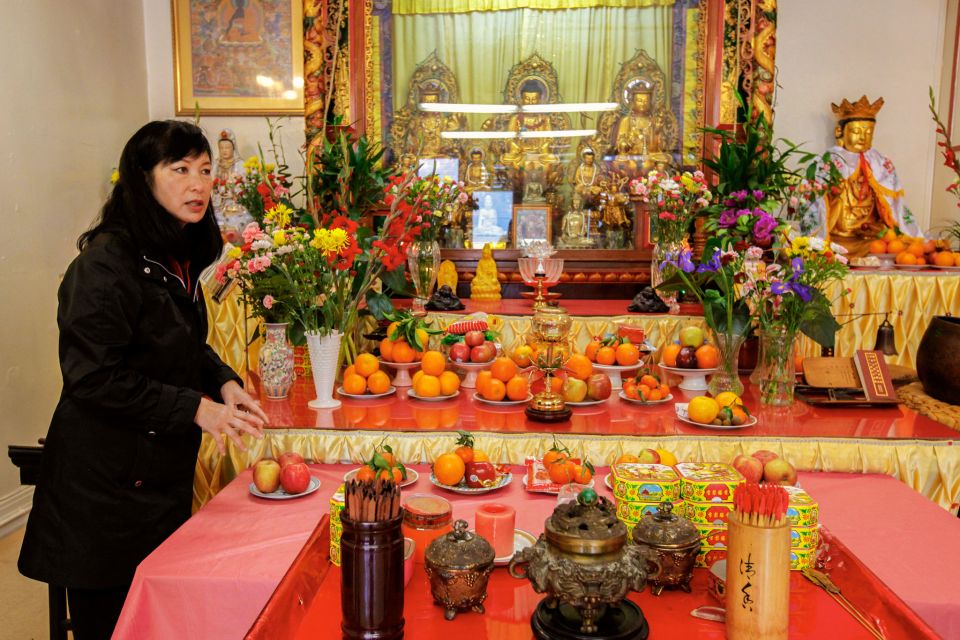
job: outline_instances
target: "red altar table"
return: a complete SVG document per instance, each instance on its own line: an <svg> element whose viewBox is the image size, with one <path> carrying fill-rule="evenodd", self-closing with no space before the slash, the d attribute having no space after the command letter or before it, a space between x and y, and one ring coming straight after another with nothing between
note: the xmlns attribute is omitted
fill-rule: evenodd
<svg viewBox="0 0 960 640"><path fill-rule="evenodd" d="M271 633L252 637L336 637L339 614L338 570L323 571L325 542L315 525L329 512L329 497L353 465L316 465L311 469L323 484L316 493L291 501L263 501L249 495L250 472L242 473L139 566L114 638L240 638L260 620L255 629ZM960 602L951 600L960 566L960 558L949 550L949 542L960 536L960 521L895 480L886 476L802 473L801 482L821 504L821 523L833 533L830 572L846 595L869 614L881 618L888 638L934 638L927 623L946 638L960 633ZM497 569L485 615L465 614L448 624L426 596L425 576L418 572L405 592L408 637L427 638L467 631L480 638L527 638L528 616L539 599L526 582L513 580ZM791 618L793 637L869 637L827 596L795 576L792 583ZM518 479L500 492L486 496L457 496L430 485L426 466L413 466L422 473L417 485L404 491L443 493L454 504L454 516L471 520L476 505L493 500L520 504L517 526L532 532L542 531L542 522L556 504L553 496L525 493ZM675 630L682 637L722 638L721 625L688 618L690 609L713 602L704 594L702 574L692 595L669 593L654 599L648 592L637 597L655 630ZM277 593L288 601L270 606L285 611L282 623L272 619L269 610L258 616L283 579L284 585Z"/></svg>

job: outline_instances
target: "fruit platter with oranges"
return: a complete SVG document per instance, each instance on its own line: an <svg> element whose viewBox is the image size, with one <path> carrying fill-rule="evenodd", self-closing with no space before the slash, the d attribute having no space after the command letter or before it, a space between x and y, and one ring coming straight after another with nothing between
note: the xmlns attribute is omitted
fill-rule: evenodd
<svg viewBox="0 0 960 640"><path fill-rule="evenodd" d="M596 404L606 401L612 393L612 381L608 374L595 370L595 364L584 354L574 354L562 365L567 376L563 381L559 391L566 404L573 406Z"/></svg>
<svg viewBox="0 0 960 640"><path fill-rule="evenodd" d="M407 468L395 455L391 447L381 442L374 450L370 458L364 462L362 466L347 473L344 477L344 483L353 480L371 483L382 480L391 480L401 487L412 485L417 481L419 476L415 470Z"/></svg>
<svg viewBox="0 0 960 640"><path fill-rule="evenodd" d="M887 229L881 237L871 242L869 246L869 254L881 258L881 266L888 266L891 257L897 268L906 269L918 269L930 266L948 269L960 268L960 252L952 252L948 242L944 240L937 240L899 235L893 230Z"/></svg>
<svg viewBox="0 0 960 640"><path fill-rule="evenodd" d="M703 329L697 326L689 325L680 330L679 340L666 345L661 355L661 364L671 368L688 369L715 369L719 362L719 353L716 347L705 340Z"/></svg>
<svg viewBox="0 0 960 640"><path fill-rule="evenodd" d="M473 398L486 404L505 405L523 404L531 399L530 388L529 371L521 370L512 358L502 356L496 358L488 369L478 372L476 380L476 391Z"/></svg>
<svg viewBox="0 0 960 640"><path fill-rule="evenodd" d="M460 377L453 371L447 370L447 359L440 351L429 350L424 352L420 364L420 370L414 374L411 381L412 388L408 396L420 400L434 401L450 399L458 395L461 384Z"/></svg>
<svg viewBox="0 0 960 640"><path fill-rule="evenodd" d="M455 442L456 448L437 457L432 464L431 481L434 485L450 491L462 494L478 494L497 490L509 484L512 480L512 475L507 467L493 464L486 453L474 447L474 437L468 432L458 430L458 438Z"/></svg>
<svg viewBox="0 0 960 640"><path fill-rule="evenodd" d="M557 494L564 485L575 484L593 487L594 466L588 461L572 457L569 449L554 437L553 444L540 459L529 457L525 460L526 473L523 479L523 483L527 491Z"/></svg>
<svg viewBox="0 0 960 640"><path fill-rule="evenodd" d="M743 428L755 425L758 421L744 405L741 398L732 392L725 392L718 394L715 398L708 396L698 396L691 399L689 403L679 403L675 405L678 418L683 421L694 425L715 428Z"/></svg>
<svg viewBox="0 0 960 640"><path fill-rule="evenodd" d="M662 404L673 399L670 387L661 381L660 377L648 371L644 370L639 372L633 377L625 379L619 396L626 401L641 404Z"/></svg>
<svg viewBox="0 0 960 640"><path fill-rule="evenodd" d="M386 337L379 342L380 359L387 363L406 364L413 363L421 360L423 355L429 348L430 337L443 332L429 326L433 321L414 316L409 311L398 311L386 317L391 321L386 330Z"/></svg>
<svg viewBox="0 0 960 640"><path fill-rule="evenodd" d="M342 379L342 384L338 390L339 395L354 399L367 399L387 396L394 393L396 389L387 373L380 369L380 363L376 357L368 353L364 353L359 355L353 364L345 368Z"/></svg>

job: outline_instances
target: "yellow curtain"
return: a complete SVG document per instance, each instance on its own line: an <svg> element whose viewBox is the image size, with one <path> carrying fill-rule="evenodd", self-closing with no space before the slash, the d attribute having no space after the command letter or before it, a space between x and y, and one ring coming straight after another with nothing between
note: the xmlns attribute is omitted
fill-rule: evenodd
<svg viewBox="0 0 960 640"><path fill-rule="evenodd" d="M510 68L535 53L552 63L557 71L560 94L565 102L603 102L608 100L613 82L621 64L643 48L660 66L666 76L666 88L671 87L672 7L652 6L643 8L604 7L550 11L527 9L482 12L403 15L394 15L394 108L399 109L407 99L409 81L417 65L435 50L440 60L450 68L457 78L462 103L500 104ZM467 114L470 129L477 130L489 114Z"/></svg>
<svg viewBox="0 0 960 640"><path fill-rule="evenodd" d="M393 0L392 11L396 15L443 13L460 13L467 12L505 10L521 8L548 10L579 8L672 6L676 0Z"/></svg>

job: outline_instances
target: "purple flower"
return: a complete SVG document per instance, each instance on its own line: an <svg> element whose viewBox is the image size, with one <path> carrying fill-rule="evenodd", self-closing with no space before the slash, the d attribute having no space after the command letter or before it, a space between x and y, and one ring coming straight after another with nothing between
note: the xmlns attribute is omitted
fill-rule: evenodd
<svg viewBox="0 0 960 640"><path fill-rule="evenodd" d="M727 209L721 213L718 223L721 228L729 228L736 225L738 218L737 212L731 209Z"/></svg>
<svg viewBox="0 0 960 640"><path fill-rule="evenodd" d="M731 193L731 197L737 200L742 201L746 199L749 195L749 192L746 190L742 190Z"/></svg>
<svg viewBox="0 0 960 640"><path fill-rule="evenodd" d="M679 254L678 261L678 265L681 270L686 273L690 273L694 272L696 268L692 260L692 252L689 250L684 250Z"/></svg>
<svg viewBox="0 0 960 640"><path fill-rule="evenodd" d="M775 295L779 296L783 295L789 291L789 284L781 281L776 281L771 284L771 292Z"/></svg>
<svg viewBox="0 0 960 640"><path fill-rule="evenodd" d="M753 190L752 194L755 199L759 200L763 200L765 195L764 191L760 190Z"/></svg>
<svg viewBox="0 0 960 640"><path fill-rule="evenodd" d="M811 302L813 295L813 291L811 287L798 282L791 282L791 289L800 297L803 302Z"/></svg>
<svg viewBox="0 0 960 640"><path fill-rule="evenodd" d="M802 259L798 256L791 259L791 267L794 274L791 278L796 279L799 275L804 273L804 264Z"/></svg>
<svg viewBox="0 0 960 640"><path fill-rule="evenodd" d="M698 273L710 272L714 272L721 268L720 251L718 248L709 261L701 264L696 269Z"/></svg>
<svg viewBox="0 0 960 640"><path fill-rule="evenodd" d="M772 234L777 225L776 221L769 213L763 213L758 218L753 229L753 236L756 241L762 243L766 243L771 240Z"/></svg>

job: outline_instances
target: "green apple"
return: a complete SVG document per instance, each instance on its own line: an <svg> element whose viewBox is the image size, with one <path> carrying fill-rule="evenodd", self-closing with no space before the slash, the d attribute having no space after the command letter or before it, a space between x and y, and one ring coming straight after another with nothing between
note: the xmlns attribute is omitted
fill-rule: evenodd
<svg viewBox="0 0 960 640"><path fill-rule="evenodd" d="M702 345L704 341L704 332L699 326L685 326L680 332L680 341L681 345L696 348Z"/></svg>
<svg viewBox="0 0 960 640"><path fill-rule="evenodd" d="M588 391L588 387L585 381L570 376L565 380L560 392L564 400L568 402L582 402L585 398Z"/></svg>

